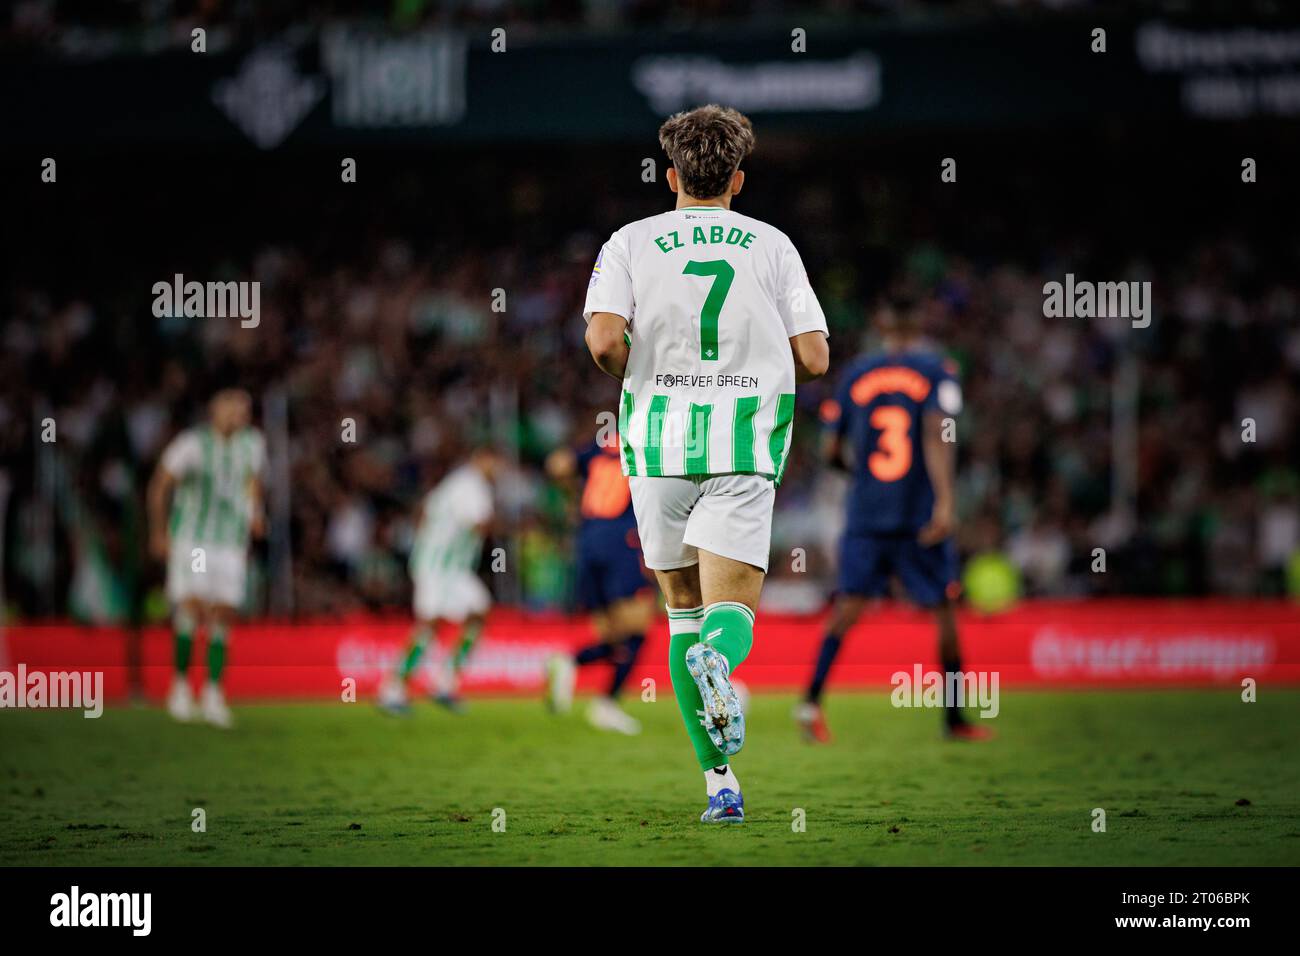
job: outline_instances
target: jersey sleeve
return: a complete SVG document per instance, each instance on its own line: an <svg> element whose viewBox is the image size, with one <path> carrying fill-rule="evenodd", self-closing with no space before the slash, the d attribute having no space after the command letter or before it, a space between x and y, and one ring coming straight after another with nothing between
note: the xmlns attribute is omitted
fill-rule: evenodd
<svg viewBox="0 0 1300 956"><path fill-rule="evenodd" d="M171 475L180 478L200 467L202 455L198 436L193 430L187 430L174 438L164 451L161 458L161 466Z"/></svg>
<svg viewBox="0 0 1300 956"><path fill-rule="evenodd" d="M828 328L824 312L810 284L800 256L787 238L779 251L777 264L778 276L777 304L789 338L806 332L819 331L828 335Z"/></svg>
<svg viewBox="0 0 1300 956"><path fill-rule="evenodd" d="M961 413L963 400L956 363L946 359L940 362L932 375L932 387L924 402L923 412L938 412L946 416L955 417Z"/></svg>
<svg viewBox="0 0 1300 956"><path fill-rule="evenodd" d="M599 253L593 268L583 312L584 320L589 322L595 312L607 312L619 315L630 323L634 308L632 280L625 236L620 231L612 234Z"/></svg>

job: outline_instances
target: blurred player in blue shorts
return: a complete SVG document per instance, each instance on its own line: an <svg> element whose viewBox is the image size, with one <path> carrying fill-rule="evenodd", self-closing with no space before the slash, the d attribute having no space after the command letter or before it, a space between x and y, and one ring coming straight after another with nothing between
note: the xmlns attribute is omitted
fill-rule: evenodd
<svg viewBox="0 0 1300 956"><path fill-rule="evenodd" d="M640 723L620 708L616 699L634 665L654 614L654 591L644 570L628 478L623 475L616 434L605 444L593 441L576 453L566 447L551 453L546 464L548 475L560 482L581 481L580 511L581 521L577 537L576 583L578 604L590 613L598 640L570 656L555 656L548 664L549 701L553 709L563 712L571 706L577 667L607 660L613 667L608 694L593 698L587 713L589 723L598 728L632 735L640 732Z"/></svg>
<svg viewBox="0 0 1300 956"><path fill-rule="evenodd" d="M795 718L809 741L826 742L830 738L820 703L825 682L845 635L857 621L867 601L887 594L891 577L896 576L912 600L936 614L941 664L946 674L962 671L953 603L959 592L958 563L952 535L955 529L955 416L961 412L962 396L954 364L926 348L920 335L918 305L903 295L878 310L874 323L883 341L883 350L854 359L840 381L834 399L825 403L821 417L826 425L824 455L829 464L849 470L853 482L848 496L846 525L840 551L838 588L832 614L805 701L795 708ZM944 702L945 734L957 739L980 739L989 735L984 729L967 723L953 700Z"/></svg>

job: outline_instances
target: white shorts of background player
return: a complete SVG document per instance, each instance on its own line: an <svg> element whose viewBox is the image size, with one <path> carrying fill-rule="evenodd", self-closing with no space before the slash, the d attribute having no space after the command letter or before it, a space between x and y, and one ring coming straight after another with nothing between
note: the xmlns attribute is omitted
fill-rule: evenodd
<svg viewBox="0 0 1300 956"><path fill-rule="evenodd" d="M244 604L247 576L247 553L245 548L225 545L204 545L187 542L173 542L169 554L166 590L169 601L176 604L192 598L211 604L239 608ZM203 550L202 560L193 552L199 548ZM202 571L193 570L197 565Z"/></svg>
<svg viewBox="0 0 1300 956"><path fill-rule="evenodd" d="M485 614L491 605L490 594L486 586L476 573L465 571L421 574L413 578L414 590L413 610L417 620L428 621L437 619L460 622L471 616Z"/></svg>

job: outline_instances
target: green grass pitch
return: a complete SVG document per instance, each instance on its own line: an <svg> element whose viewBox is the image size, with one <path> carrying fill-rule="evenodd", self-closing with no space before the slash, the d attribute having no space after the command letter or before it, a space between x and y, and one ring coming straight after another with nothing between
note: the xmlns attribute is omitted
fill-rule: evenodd
<svg viewBox="0 0 1300 956"><path fill-rule="evenodd" d="M1003 693L996 740L985 744L943 742L935 711L893 709L884 693L834 695L827 708L837 740L823 749L803 745L789 720L790 696L756 696L750 707L747 747L734 763L746 793L748 820L742 827L707 827L698 823L703 788L670 696L627 705L646 725L641 738L622 738L589 729L579 713L552 718L532 699L476 699L459 718L424 704L407 720L384 717L368 703L239 707L233 732L173 724L157 709L121 707L90 721L73 712L0 711L0 865L481 864L543 865L1300 864L1300 691L1268 692L1249 705L1230 687L1217 692ZM1092 832L1094 807L1106 811L1106 833ZM206 833L191 829L196 807L206 813ZM795 832L796 810L803 810L807 828Z"/></svg>

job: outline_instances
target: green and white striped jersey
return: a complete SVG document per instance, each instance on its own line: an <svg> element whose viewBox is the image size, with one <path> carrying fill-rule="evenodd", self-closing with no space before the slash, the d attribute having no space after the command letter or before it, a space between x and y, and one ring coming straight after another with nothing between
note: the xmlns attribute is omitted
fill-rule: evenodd
<svg viewBox="0 0 1300 956"><path fill-rule="evenodd" d="M808 331L828 332L825 317L794 246L782 232L762 222L719 207L685 207L625 225L606 241L593 269L583 315L588 321L594 312L611 312L627 319L631 351L624 379L619 419L625 475L666 476L754 473L781 480L791 439L795 394L795 372L789 338Z"/></svg>
<svg viewBox="0 0 1300 956"><path fill-rule="evenodd" d="M425 498L409 561L409 570L413 577L477 571L483 543L478 528L490 520L493 513L492 491L489 482L477 468L465 463L449 473Z"/></svg>
<svg viewBox="0 0 1300 956"><path fill-rule="evenodd" d="M266 458L265 440L255 428L244 428L224 437L208 425L183 431L164 449L161 464L178 482L172 502L169 531L173 541L193 545L247 547L254 504L250 483L261 478Z"/></svg>

